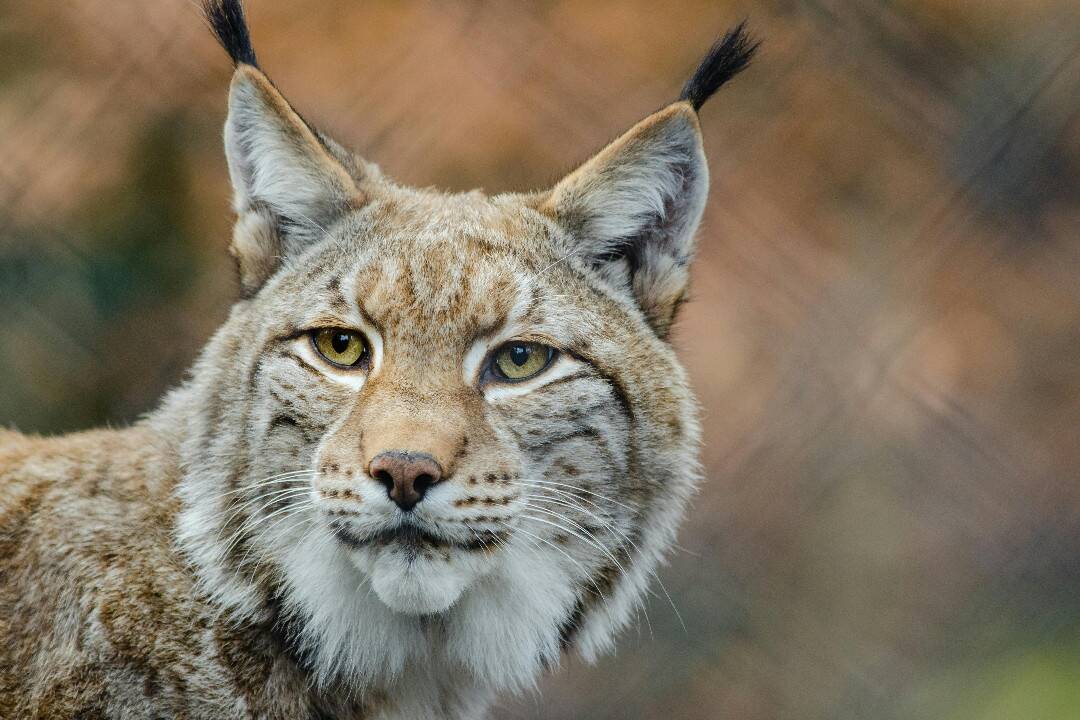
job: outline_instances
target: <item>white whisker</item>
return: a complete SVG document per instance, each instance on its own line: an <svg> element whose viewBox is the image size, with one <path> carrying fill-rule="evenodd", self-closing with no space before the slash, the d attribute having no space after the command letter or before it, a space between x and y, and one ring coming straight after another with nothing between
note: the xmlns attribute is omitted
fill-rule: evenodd
<svg viewBox="0 0 1080 720"><path fill-rule="evenodd" d="M578 509L592 517L631 546L641 556L645 556L640 548L626 533L621 531L610 522L606 522L601 518L582 506L577 506ZM647 574L656 580L668 603L671 607L684 632L688 632L683 618L668 590L655 570L650 569ZM598 509L604 509L595 502L586 498L579 498L571 493L553 488L535 488L550 492L554 492L564 496L589 503ZM546 498L540 497L549 502L557 502L552 498ZM537 496L524 496L528 498ZM562 503L568 505L573 503ZM597 493L588 493L594 495Z"/></svg>
<svg viewBox="0 0 1080 720"><path fill-rule="evenodd" d="M578 560L570 556L566 551L547 539L532 533L519 526L515 526L511 531L524 534L528 538L544 543L557 551L581 570L584 579L588 580L602 600L607 601L606 597L586 567ZM539 545L534 547L539 550Z"/></svg>
<svg viewBox="0 0 1080 720"><path fill-rule="evenodd" d="M254 489L263 486L275 484L280 484L288 482L295 482L305 475L314 475L318 473L313 470L296 470L273 475L266 478L228 491L212 497L210 499L216 501L231 495Z"/></svg>

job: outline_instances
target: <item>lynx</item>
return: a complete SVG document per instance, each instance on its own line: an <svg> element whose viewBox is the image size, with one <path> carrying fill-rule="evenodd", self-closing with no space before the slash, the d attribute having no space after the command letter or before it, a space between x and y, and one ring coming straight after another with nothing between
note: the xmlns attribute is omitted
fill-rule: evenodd
<svg viewBox="0 0 1080 720"><path fill-rule="evenodd" d="M230 248L238 269L240 296L185 378L151 413L129 427L43 439L0 430L0 716L14 718L363 718L369 720L480 719L497 694L529 688L567 652L594 661L635 616L699 479L699 429L693 396L667 337L684 297L709 178L696 111L719 87L748 64L755 47L740 25L713 46L676 101L647 117L547 191L524 194L447 194L401 186L302 119L259 68L239 0L207 0L204 14L234 63L224 140L237 217Z"/></svg>

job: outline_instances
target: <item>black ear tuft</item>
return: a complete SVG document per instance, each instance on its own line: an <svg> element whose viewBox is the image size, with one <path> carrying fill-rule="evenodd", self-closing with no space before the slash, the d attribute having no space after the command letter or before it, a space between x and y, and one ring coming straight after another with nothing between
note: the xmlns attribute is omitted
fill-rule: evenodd
<svg viewBox="0 0 1080 720"><path fill-rule="evenodd" d="M257 61L244 15L242 0L204 0L202 6L203 12L211 29L221 45L228 53L235 65L244 64L258 67Z"/></svg>
<svg viewBox="0 0 1080 720"><path fill-rule="evenodd" d="M690 79L685 84L678 100L689 102L696 111L725 83L746 68L760 43L756 41L745 32L745 21L740 23L714 44Z"/></svg>

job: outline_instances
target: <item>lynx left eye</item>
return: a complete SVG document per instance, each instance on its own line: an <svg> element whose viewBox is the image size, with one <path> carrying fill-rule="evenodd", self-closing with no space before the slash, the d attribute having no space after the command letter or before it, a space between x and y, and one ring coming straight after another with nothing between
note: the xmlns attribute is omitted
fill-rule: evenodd
<svg viewBox="0 0 1080 720"><path fill-rule="evenodd" d="M555 350L548 346L532 342L511 342L502 346L497 350L492 359L492 372L499 379L512 382L524 380L534 376L547 368L555 354Z"/></svg>
<svg viewBox="0 0 1080 720"><path fill-rule="evenodd" d="M336 366L351 368L361 365L367 354L367 346L362 336L355 332L336 328L325 328L315 331L312 335L312 340L316 350L321 357Z"/></svg>

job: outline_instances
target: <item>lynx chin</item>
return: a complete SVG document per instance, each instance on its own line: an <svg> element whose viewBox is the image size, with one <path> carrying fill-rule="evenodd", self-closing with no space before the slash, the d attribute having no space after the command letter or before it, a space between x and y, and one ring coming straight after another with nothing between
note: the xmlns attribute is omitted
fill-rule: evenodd
<svg viewBox="0 0 1080 720"><path fill-rule="evenodd" d="M15 718L242 718L481 719L497 693L527 689L566 652L593 660L613 647L615 636L634 618L700 477L695 401L667 336L684 297L709 178L696 111L713 93L748 63L756 47L739 25L713 46L676 101L645 118L550 189L526 194L449 194L403 187L305 121L259 68L239 0L207 0L208 23L235 63L223 136L237 217L231 245L241 294L181 385L132 427L43 439L0 430L0 716Z"/></svg>

